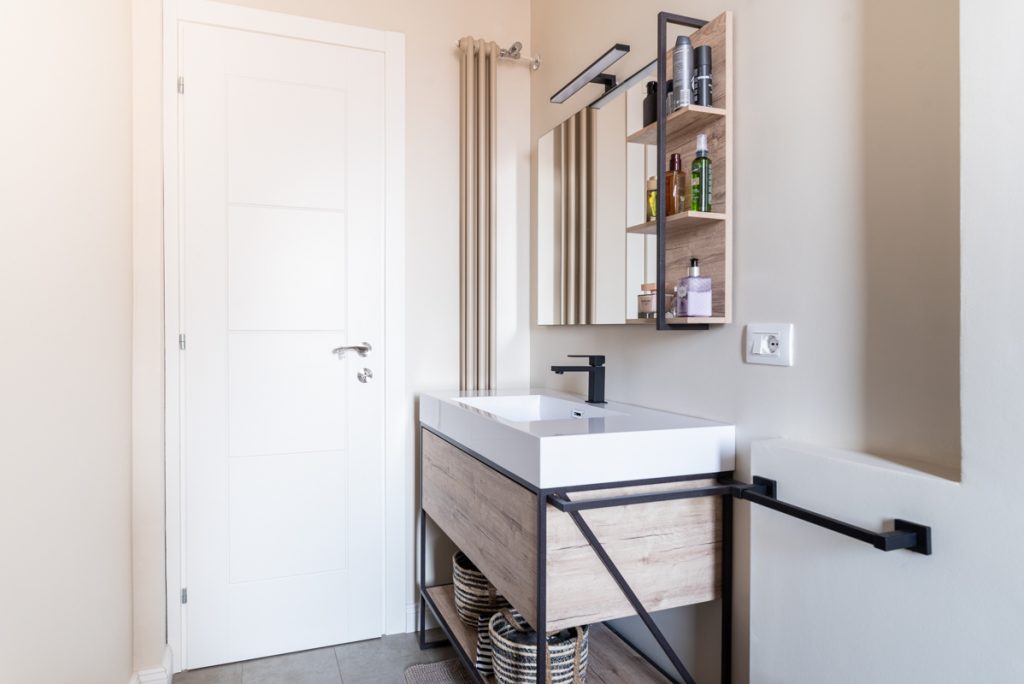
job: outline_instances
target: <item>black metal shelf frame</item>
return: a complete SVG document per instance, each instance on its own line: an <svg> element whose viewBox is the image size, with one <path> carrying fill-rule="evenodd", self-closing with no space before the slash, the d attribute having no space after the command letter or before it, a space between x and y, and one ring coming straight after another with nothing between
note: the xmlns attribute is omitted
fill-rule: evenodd
<svg viewBox="0 0 1024 684"><path fill-rule="evenodd" d="M662 191L665 187L666 165L667 72L667 32L669 24L699 29L709 23L704 20L666 12L658 12L657 62L657 82L658 86L657 109L657 189L656 233L657 239L657 276L656 329L660 331L671 330L709 330L709 325L705 323L671 323L667 321L665 307L666 251L666 193Z"/></svg>
<svg viewBox="0 0 1024 684"><path fill-rule="evenodd" d="M548 505L570 516L588 543L675 669L678 678L658 668L670 681L697 684L580 512L588 510L714 496L721 497L722 509L721 582L722 621L721 634L721 682L731 684L733 569L733 499L746 500L866 543L882 551L907 550L926 555L932 554L931 527L896 518L893 531L875 532L778 500L776 480L754 476L752 484L735 481L731 472L708 473L676 477L634 480L595 485L541 489L507 471L480 454L421 424L421 429L428 431L536 495L537 507L537 622L536 629L538 654L546 647L546 537ZM477 684L486 684L426 590L426 514L422 505L423 456L421 438L417 452L417 496L420 607L417 623L419 645L422 650L451 643ZM572 492L602 490L713 478L715 485L672 491L612 496L576 502L570 498ZM426 642L426 609L432 612L447 640ZM536 681L544 683L546 672L545 658L538 658ZM616 632L619 638L653 664L649 657Z"/></svg>

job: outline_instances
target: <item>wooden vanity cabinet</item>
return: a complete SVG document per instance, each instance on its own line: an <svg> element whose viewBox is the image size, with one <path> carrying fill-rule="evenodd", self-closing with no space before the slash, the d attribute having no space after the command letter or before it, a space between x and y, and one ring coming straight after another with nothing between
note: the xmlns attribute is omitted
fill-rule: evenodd
<svg viewBox="0 0 1024 684"><path fill-rule="evenodd" d="M536 624L538 567L538 494L431 432L422 429L422 507L425 512L532 624ZM721 594L722 504L718 496L695 498L589 510L580 512L649 612L713 600ZM546 623L548 631L635 615L634 610L569 515L547 503L544 573L546 577ZM569 492L573 500L714 485L713 478L663 484Z"/></svg>

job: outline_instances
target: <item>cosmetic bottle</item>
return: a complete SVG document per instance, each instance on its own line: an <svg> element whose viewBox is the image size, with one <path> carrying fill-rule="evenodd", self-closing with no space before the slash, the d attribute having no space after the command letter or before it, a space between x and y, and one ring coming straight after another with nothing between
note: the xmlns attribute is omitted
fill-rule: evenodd
<svg viewBox="0 0 1024 684"><path fill-rule="evenodd" d="M693 47L689 38L685 36L678 36L672 51L673 79L679 86L674 89L673 95L670 100L671 104L669 111L674 111L692 103L692 89L685 86L691 82L693 71Z"/></svg>
<svg viewBox="0 0 1024 684"><path fill-rule="evenodd" d="M676 291L676 303L675 312L677 317L711 317L712 301L712 286L711 277L700 277L699 259L694 257L690 261L688 276L680 279L677 284Z"/></svg>
<svg viewBox="0 0 1024 684"><path fill-rule="evenodd" d="M638 318L643 319L647 319L656 317L656 299L657 283L645 283L641 285L641 294L638 295Z"/></svg>
<svg viewBox="0 0 1024 684"><path fill-rule="evenodd" d="M641 285L641 294L638 295L638 318L643 319L656 318L657 314L657 283L645 283ZM674 293L666 288L664 295L664 310L670 317L674 309Z"/></svg>
<svg viewBox="0 0 1024 684"><path fill-rule="evenodd" d="M657 81L651 81L646 84L646 95L643 101L643 126L645 127L655 122L657 118L657 89L658 85Z"/></svg>
<svg viewBox="0 0 1024 684"><path fill-rule="evenodd" d="M712 51L710 46L700 46L694 49L695 64L692 85L695 105L712 107L713 98L712 77Z"/></svg>
<svg viewBox="0 0 1024 684"><path fill-rule="evenodd" d="M697 135L696 154L691 166L691 192L690 211L708 212L712 211L712 165L708 155L707 134Z"/></svg>
<svg viewBox="0 0 1024 684"><path fill-rule="evenodd" d="M655 176L651 176L647 182L646 204L647 212L647 222L653 221L656 217L658 200L657 193L657 179Z"/></svg>
<svg viewBox="0 0 1024 684"><path fill-rule="evenodd" d="M677 213L684 209L685 192L683 182L683 178L681 161L681 157L678 153L674 153L670 157L669 169L665 175L666 191L666 204L665 211L667 216Z"/></svg>

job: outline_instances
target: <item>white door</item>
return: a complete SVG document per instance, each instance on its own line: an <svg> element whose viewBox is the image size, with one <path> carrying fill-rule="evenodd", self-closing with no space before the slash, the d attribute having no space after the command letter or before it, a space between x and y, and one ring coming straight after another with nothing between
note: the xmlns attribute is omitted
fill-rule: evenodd
<svg viewBox="0 0 1024 684"><path fill-rule="evenodd" d="M180 100L182 315L187 344L183 358L184 582L188 592L184 615L189 669L380 636L383 630L383 302L383 254L385 199L384 57L381 52L200 24L182 24L180 58L185 90ZM353 352L338 360L331 349L365 342L374 348L365 358ZM368 367L373 378L356 379Z"/></svg>

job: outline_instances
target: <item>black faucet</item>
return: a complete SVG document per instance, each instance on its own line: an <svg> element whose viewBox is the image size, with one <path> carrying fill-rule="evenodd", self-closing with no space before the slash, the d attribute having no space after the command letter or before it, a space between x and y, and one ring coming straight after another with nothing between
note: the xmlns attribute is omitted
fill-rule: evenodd
<svg viewBox="0 0 1024 684"><path fill-rule="evenodd" d="M560 375L566 372L585 372L589 374L588 383L588 397L586 403L593 404L605 404L605 355L567 355L571 358L588 358L588 366L552 366L551 370L555 373Z"/></svg>

